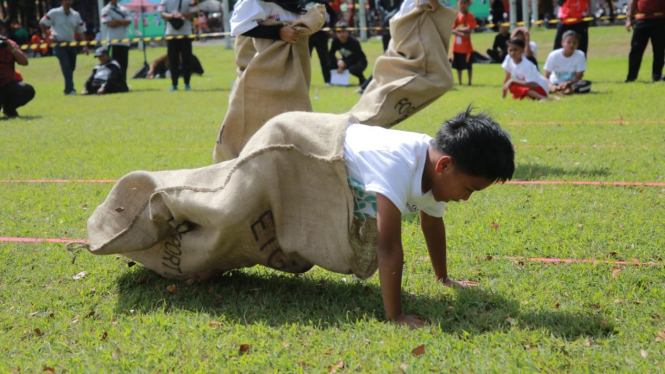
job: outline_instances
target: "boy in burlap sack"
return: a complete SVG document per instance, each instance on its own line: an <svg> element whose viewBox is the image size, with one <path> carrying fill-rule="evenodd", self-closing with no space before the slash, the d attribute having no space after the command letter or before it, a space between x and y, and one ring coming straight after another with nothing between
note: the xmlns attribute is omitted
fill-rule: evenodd
<svg viewBox="0 0 665 374"><path fill-rule="evenodd" d="M450 64L447 57L449 41L456 12L442 6L435 0L422 1L410 0L403 3L398 13L391 20L391 32L393 37L385 54L377 59L374 70L374 79L358 102L350 111L360 122L385 127L391 127L418 112L447 92L454 85ZM232 97L228 112L221 129L213 155L216 162L234 157L242 148L246 142L263 124L270 116L290 110L312 111L308 95L294 96L274 94L264 88L265 82L283 75L275 74L277 63L266 62L250 63L243 78L249 81L238 80L244 86ZM308 63L303 73L309 83L310 71ZM268 104L263 106L255 106L256 100ZM250 88L248 81L253 82L257 87ZM253 99L249 101L250 89ZM259 39L254 39L256 46ZM242 106L247 103L247 110Z"/></svg>
<svg viewBox="0 0 665 374"><path fill-rule="evenodd" d="M448 58L448 48L456 13L454 9L443 7L435 0L424 1L420 0L408 0L403 3L399 11L390 21L390 31L392 38L385 53L377 59L374 68L372 81L366 89L358 102L349 112L362 123L391 127L420 111L440 97L454 85L450 62Z"/></svg>
<svg viewBox="0 0 665 374"><path fill-rule="evenodd" d="M446 202L467 200L473 192L483 190L495 182L511 179L514 169L514 151L508 135L488 115L472 115L470 109L444 123L434 139L426 135L361 125L353 116L297 112L282 114L269 121L250 140L237 159L194 170L130 173L121 179L88 221L90 244L83 245L95 254L123 254L167 277L183 279L203 277L216 273L259 264L286 272L301 273L316 265L330 271L368 278L378 269L387 319L402 325L422 327L422 320L402 313L400 295L404 258L401 240L401 216L418 210L436 281L446 286L465 286L473 283L452 281L447 275L445 227L442 218Z"/></svg>
<svg viewBox="0 0 665 374"><path fill-rule="evenodd" d="M222 124L213 153L214 161L219 162L236 158L249 139L264 123L278 114L290 111L312 111L309 95L311 72L309 53L309 36L321 28L325 20L325 6L318 5L306 11L297 0L277 0L273 1L251 0L242 0L236 4L231 21L231 34L236 36L236 63L238 67L238 78L231 92L228 110Z"/></svg>

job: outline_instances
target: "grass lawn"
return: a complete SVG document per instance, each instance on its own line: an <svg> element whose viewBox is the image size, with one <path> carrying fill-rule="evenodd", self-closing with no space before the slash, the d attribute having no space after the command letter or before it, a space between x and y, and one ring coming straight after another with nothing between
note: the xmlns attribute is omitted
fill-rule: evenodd
<svg viewBox="0 0 665 374"><path fill-rule="evenodd" d="M377 274L365 282L316 268L298 277L258 267L236 271L201 283L171 282L120 256L97 257L80 251L74 258L60 243L0 243L0 372L42 372L46 366L58 373L126 372L148 373L183 372L363 372L387 373L460 372L665 372L665 187L570 185L495 185L462 204L449 204L446 217L451 275L481 283L477 289L457 291L435 284L417 216L405 216L402 235L406 259L403 283L404 311L429 320L427 327L414 332L385 322ZM167 93L168 80L131 81L131 93L104 97L63 97L63 81L55 58L32 59L22 75L38 91L35 100L19 110L21 119L0 119L0 180L55 179L116 179L133 170L157 170L201 167L212 163L212 150L227 104L234 75L233 52L204 42L193 49L207 72L192 79L193 92ZM441 122L472 104L490 113L510 132L516 148L516 181L592 181L665 182L665 83L650 83L651 49L646 52L638 82L625 84L630 36L623 27L591 28L587 79L593 81L592 93L551 103L501 100L502 71L499 65L475 65L473 87L456 86L434 104L396 128L434 134ZM0 237L57 238L86 238L86 220L107 195L113 184L71 183L0 183ZM315 57L311 93L315 112L345 112L359 99L353 87L325 88ZM507 257L561 258L655 262L660 265L568 264L512 260ZM541 67L552 46L554 30L534 31ZM80 90L96 59L80 55L75 76L76 87ZM490 47L494 34L473 34L473 42L478 51ZM371 62L381 53L381 41L373 40L364 46ZM131 73L143 64L140 51L130 52ZM165 48L148 49L149 61L165 53ZM426 353L416 356L411 351L422 344ZM84 278L72 278L85 270ZM175 283L176 293L166 289Z"/></svg>

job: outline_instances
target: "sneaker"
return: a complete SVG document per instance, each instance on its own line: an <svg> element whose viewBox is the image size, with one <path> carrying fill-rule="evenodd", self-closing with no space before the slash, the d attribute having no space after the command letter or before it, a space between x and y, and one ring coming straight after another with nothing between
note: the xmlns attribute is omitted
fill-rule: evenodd
<svg viewBox="0 0 665 374"><path fill-rule="evenodd" d="M325 87L332 87L332 84L330 83L325 83Z"/></svg>
<svg viewBox="0 0 665 374"><path fill-rule="evenodd" d="M176 86L172 86L168 89L168 93L169 92L177 91L178 89L178 87Z"/></svg>
<svg viewBox="0 0 665 374"><path fill-rule="evenodd" d="M185 89L183 90L188 91L192 91L192 89L190 85L188 84L186 84L185 87Z"/></svg>
<svg viewBox="0 0 665 374"><path fill-rule="evenodd" d="M70 91L64 94L67 96L76 96L77 94L78 93L74 90Z"/></svg>

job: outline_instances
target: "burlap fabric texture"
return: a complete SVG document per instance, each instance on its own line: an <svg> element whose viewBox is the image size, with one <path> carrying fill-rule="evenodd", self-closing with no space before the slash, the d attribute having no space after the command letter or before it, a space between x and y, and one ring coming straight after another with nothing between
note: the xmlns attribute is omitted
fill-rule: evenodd
<svg viewBox="0 0 665 374"><path fill-rule="evenodd" d="M294 111L312 111L309 93L311 78L311 71L309 51L309 36L321 28L325 20L325 6L317 5L311 9L298 20L290 25L300 33L297 42L293 44L278 40L251 38L256 52L247 65L245 71L239 78L233 88L227 112L222 124L213 153L214 161L220 162L236 158L252 135L269 120L278 114ZM238 56L236 61L245 62L246 58ZM278 22L268 21L262 24L278 24Z"/></svg>
<svg viewBox="0 0 665 374"><path fill-rule="evenodd" d="M448 55L449 42L452 30L452 25L457 13L455 8L439 7L436 12L429 12L427 3L418 6L399 18L394 18L389 22L392 38L385 55L378 58L375 64L372 81L358 102L349 112L362 123L390 128L416 113L440 97L452 87L454 82Z"/></svg>
<svg viewBox="0 0 665 374"><path fill-rule="evenodd" d="M376 219L353 220L353 198L348 185L343 154L348 115L293 112L280 115L266 123L247 144L238 158L199 169L155 172L137 171L122 177L88 221L89 244L85 246L91 253L101 255L122 254L167 277L174 278L191 278L258 264L293 273L305 272L315 265L331 271L366 278L376 272Z"/></svg>
<svg viewBox="0 0 665 374"><path fill-rule="evenodd" d="M252 38L241 35L235 37L234 51L235 53L235 62L237 67L236 71L238 78L241 76L257 52L254 46Z"/></svg>

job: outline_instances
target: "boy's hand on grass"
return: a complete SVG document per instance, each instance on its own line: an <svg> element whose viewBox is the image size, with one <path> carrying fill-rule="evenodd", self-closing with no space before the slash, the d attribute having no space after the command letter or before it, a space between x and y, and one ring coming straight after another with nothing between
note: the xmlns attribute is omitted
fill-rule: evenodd
<svg viewBox="0 0 665 374"><path fill-rule="evenodd" d="M502 94L502 98L506 98L508 90L504 87L503 86L502 92L503 90Z"/></svg>
<svg viewBox="0 0 665 374"><path fill-rule="evenodd" d="M422 328L425 326L425 323L416 316L412 315L408 315L402 314L397 317L394 320L395 323L401 326L407 326L411 329Z"/></svg>
<svg viewBox="0 0 665 374"><path fill-rule="evenodd" d="M280 34L280 38L284 41L288 43L295 44L297 41L299 34L297 30L296 30L292 27L287 25L287 26L282 27L279 32Z"/></svg>
<svg viewBox="0 0 665 374"><path fill-rule="evenodd" d="M506 81L503 86L504 94L509 90L511 85L513 84L513 80L511 79L507 81Z"/></svg>
<svg viewBox="0 0 665 374"><path fill-rule="evenodd" d="M447 287L466 288L471 287L475 287L479 286L479 283L470 281L461 281L453 280L449 278L448 278L441 280L442 284Z"/></svg>

